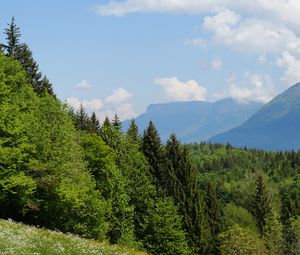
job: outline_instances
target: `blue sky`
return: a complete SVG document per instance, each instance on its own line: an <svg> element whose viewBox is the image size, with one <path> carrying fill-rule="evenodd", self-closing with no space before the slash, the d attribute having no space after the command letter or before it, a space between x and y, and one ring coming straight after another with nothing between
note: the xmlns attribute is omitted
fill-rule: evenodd
<svg viewBox="0 0 300 255"><path fill-rule="evenodd" d="M117 1L97 0L92 1L86 0L43 1L37 0L10 0L1 2L0 21L1 29L5 28L11 17L15 16L17 24L21 29L23 41L29 44L40 67L54 85L55 90L60 99L66 100L76 109L82 102L89 111L95 111L102 120L106 115L111 116L117 112L122 119L130 118L145 111L148 104L156 103L197 100L213 101L230 96L244 103L251 101L266 102L277 94L300 80L300 2L296 0L285 1L279 0L255 0L251 1L215 0L124 0ZM0 34L0 40L4 42L4 35Z"/></svg>

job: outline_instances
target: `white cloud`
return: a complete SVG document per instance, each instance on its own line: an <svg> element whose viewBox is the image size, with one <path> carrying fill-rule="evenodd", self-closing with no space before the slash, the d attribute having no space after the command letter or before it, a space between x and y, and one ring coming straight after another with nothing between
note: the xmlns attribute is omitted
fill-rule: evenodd
<svg viewBox="0 0 300 255"><path fill-rule="evenodd" d="M206 89L198 84L196 81L192 80L185 82L179 81L176 77L173 77L169 78L160 78L155 80L154 82L155 84L160 86L163 88L167 98L173 101L185 101L198 100L205 101L206 95Z"/></svg>
<svg viewBox="0 0 300 255"><path fill-rule="evenodd" d="M92 87L90 83L86 80L83 80L81 81L77 84L75 86L77 89L82 90L88 90Z"/></svg>
<svg viewBox="0 0 300 255"><path fill-rule="evenodd" d="M211 63L211 67L215 70L220 70L222 68L223 64L222 58L221 60L219 57L217 57L213 59Z"/></svg>
<svg viewBox="0 0 300 255"><path fill-rule="evenodd" d="M108 96L105 100L106 103L118 104L128 100L131 96L132 98L132 94L130 93L126 90L122 88L118 88L118 89L114 91L112 95Z"/></svg>
<svg viewBox="0 0 300 255"><path fill-rule="evenodd" d="M284 51L280 57L278 59L276 63L279 67L285 68L284 76L281 78L283 81L287 86L291 86L300 81L300 59L297 58L289 52L288 51Z"/></svg>
<svg viewBox="0 0 300 255"><path fill-rule="evenodd" d="M98 99L86 100L81 100L75 97L67 98L66 102L77 111L82 104L88 113L95 111L102 122L106 116L112 119L116 113L121 120L130 119L137 116L137 114L134 109L133 105L128 101L131 98L132 94L122 88L119 88L113 92L112 95L108 96L105 100Z"/></svg>
<svg viewBox="0 0 300 255"><path fill-rule="evenodd" d="M221 93L214 96L217 99L229 97L233 98L238 101L243 103L254 102L259 102L266 103L270 101L276 94L273 82L270 76L266 74L247 74L244 76L242 81L237 81L236 76L231 73L227 81L229 86L229 88Z"/></svg>
<svg viewBox="0 0 300 255"><path fill-rule="evenodd" d="M132 13L145 12L171 13L186 13L191 14L205 12L212 10L217 10L220 6L219 1L205 0L200 1L198 0L126 0L124 1L110 1L106 4L97 5L93 8L97 14L103 16L121 16Z"/></svg>
<svg viewBox="0 0 300 255"><path fill-rule="evenodd" d="M259 17L265 17L287 23L285 24L300 26L300 19L299 15L300 11L300 4L299 0L290 0L286 1L282 0L257 0L247 1L225 0L149 0L125 0L121 1L111 0L106 3L97 5L93 8L98 15L107 16L121 16L132 13L145 12L170 13L193 14L198 14L213 13L227 9L229 9L244 14Z"/></svg>
<svg viewBox="0 0 300 255"><path fill-rule="evenodd" d="M101 99L83 100L79 100L79 99L75 97L70 97L72 98L68 98L66 101L70 106L77 110L78 108L79 110L80 105L81 105L85 106L83 107L89 110L101 110L99 109L103 108L103 103Z"/></svg>
<svg viewBox="0 0 300 255"><path fill-rule="evenodd" d="M242 51L249 51L263 55L267 53L276 53L281 52L287 48L296 52L300 52L300 38L290 29L285 26L272 22L264 20L252 18L250 19L242 20L240 16L232 11L228 10L224 10L214 15L204 17L203 28L213 34L213 39L216 43L223 44Z"/></svg>
<svg viewBox="0 0 300 255"><path fill-rule="evenodd" d="M226 9L226 10L220 12L215 15L211 16L206 16L204 19L204 23L203 25L206 29L216 31L222 34L223 32L223 30L228 30L229 28L238 24L241 19L240 15L239 15L234 12L230 10Z"/></svg>

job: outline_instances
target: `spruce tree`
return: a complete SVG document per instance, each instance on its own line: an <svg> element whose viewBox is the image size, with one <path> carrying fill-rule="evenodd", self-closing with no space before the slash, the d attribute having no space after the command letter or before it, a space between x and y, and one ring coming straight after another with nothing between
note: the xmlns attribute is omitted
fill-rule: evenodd
<svg viewBox="0 0 300 255"><path fill-rule="evenodd" d="M142 141L142 150L150 166L150 171L153 177L155 182L157 183L161 180L162 174L163 158L163 154L161 141L157 130L152 121L151 120L148 126L148 127L144 132L143 138Z"/></svg>
<svg viewBox="0 0 300 255"><path fill-rule="evenodd" d="M32 56L32 52L28 46L28 45L24 43L20 43L20 39L21 35L19 27L16 25L14 17L13 17L11 22L5 30L6 39L7 41L7 45L2 45L3 48L6 49L7 55L14 58L20 62L24 70L26 71L28 79L34 90L37 95L42 96L46 93L51 94L54 98L56 97L53 91L52 85L46 76L43 77L42 73L40 71L37 63Z"/></svg>
<svg viewBox="0 0 300 255"><path fill-rule="evenodd" d="M287 194L286 190L282 190L280 196L281 194L281 203L280 214L281 222L283 226L282 232L284 240L284 254L289 255L294 255L299 254L299 252L297 248L297 235L294 228L292 223L293 221L293 217L291 205Z"/></svg>
<svg viewBox="0 0 300 255"><path fill-rule="evenodd" d="M122 133L119 132L111 123L108 117L106 117L105 120L102 125L100 131L100 135L105 143L109 146L114 149L118 149L118 148L121 144L122 137Z"/></svg>
<svg viewBox="0 0 300 255"><path fill-rule="evenodd" d="M89 130L92 134L93 133L99 134L100 132L100 123L95 113L96 112L93 112L89 120Z"/></svg>
<svg viewBox="0 0 300 255"><path fill-rule="evenodd" d="M5 46L7 53L8 56L13 57L14 57L19 45L20 37L21 37L20 28L16 25L14 16L13 18L12 16L11 22L8 24L8 28L6 28L4 34L6 35L7 45Z"/></svg>
<svg viewBox="0 0 300 255"><path fill-rule="evenodd" d="M253 210L252 212L255 218L256 218L257 226L259 230L261 237L264 235L265 231L266 220L271 210L269 197L265 182L261 174L257 177L256 184L256 189L255 193L253 197Z"/></svg>
<svg viewBox="0 0 300 255"><path fill-rule="evenodd" d="M79 130L84 131L88 131L89 121L88 115L87 114L85 110L83 105L81 104L77 112L76 111L75 120L75 127Z"/></svg>
<svg viewBox="0 0 300 255"><path fill-rule="evenodd" d="M113 119L112 121L112 125L116 130L120 132L122 127L121 121L120 120L117 114L115 114Z"/></svg>
<svg viewBox="0 0 300 255"><path fill-rule="evenodd" d="M196 252L202 252L201 241L201 226L203 219L203 211L201 205L200 193L197 180L198 178L196 169L191 164L189 154L187 149L181 145L174 134L172 134L166 145L166 165L164 174L164 181L165 187L169 195L173 197L179 208L179 212L183 217L183 224L185 229L188 234L190 246L193 246Z"/></svg>
<svg viewBox="0 0 300 255"><path fill-rule="evenodd" d="M141 137L139 133L138 128L134 119L132 119L130 123L130 125L127 131L127 134L131 141L137 144L140 144L141 140Z"/></svg>
<svg viewBox="0 0 300 255"><path fill-rule="evenodd" d="M216 189L212 183L208 181L207 185L205 199L205 207L206 219L207 219L210 231L211 238L210 243L208 249L208 253L213 254L219 254L218 243L218 236L220 232L221 226L221 211L219 203L217 196Z"/></svg>

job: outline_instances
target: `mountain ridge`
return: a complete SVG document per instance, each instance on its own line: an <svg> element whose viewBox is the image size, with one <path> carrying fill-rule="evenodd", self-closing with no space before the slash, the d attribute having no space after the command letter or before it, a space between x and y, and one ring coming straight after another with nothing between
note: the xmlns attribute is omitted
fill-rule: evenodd
<svg viewBox="0 0 300 255"><path fill-rule="evenodd" d="M295 84L274 98L267 104L262 107L259 111L255 113L247 120L239 126L230 130L215 136L210 139L211 142L226 143L230 143L235 146L242 147L248 147L260 149L277 150L288 150L299 149L300 145L300 135L298 135L298 131L300 128L300 83Z"/></svg>
<svg viewBox="0 0 300 255"><path fill-rule="evenodd" d="M245 104L241 103L231 98L227 98L214 102L195 101L183 102L177 102L154 104L148 105L146 112L140 115L135 120L141 132L146 129L150 121L153 121L158 130L163 141L167 140L170 134L174 132L182 142L186 143L206 141L212 136L230 129L240 124L248 118L252 114L260 108L263 104L252 102ZM123 122L123 128L124 132L128 128L130 121L128 120Z"/></svg>

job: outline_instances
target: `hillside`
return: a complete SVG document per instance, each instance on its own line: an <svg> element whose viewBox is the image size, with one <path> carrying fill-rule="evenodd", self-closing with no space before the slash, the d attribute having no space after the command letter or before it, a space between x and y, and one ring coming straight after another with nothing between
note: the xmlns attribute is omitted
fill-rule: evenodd
<svg viewBox="0 0 300 255"><path fill-rule="evenodd" d="M187 143L204 141L215 135L226 131L241 124L250 116L260 108L263 104L257 103L241 104L234 100L229 98L212 103L210 102L195 101L191 102L180 102L150 105L145 113L136 118L136 122L140 130L143 131L147 126L150 121L153 121L163 141L166 141L171 133L174 132L179 137L181 141ZM123 126L124 130L127 129L130 121L124 121Z"/></svg>
<svg viewBox="0 0 300 255"><path fill-rule="evenodd" d="M256 113L240 126L229 131L216 136L211 139L211 142L226 143L228 142L235 146L243 147L244 146L262 149L275 150L289 150L293 149L298 150L300 147L300 136L299 132L300 124L300 82L276 97Z"/></svg>
<svg viewBox="0 0 300 255"><path fill-rule="evenodd" d="M69 234L66 235L61 233L32 227L14 222L10 220L0 220L0 254L16 254L20 255L39 254L43 255L48 254L54 255L57 254L80 255L126 255L147 255L145 253L131 249L129 249L119 246L114 246L98 242L77 237L77 236Z"/></svg>

